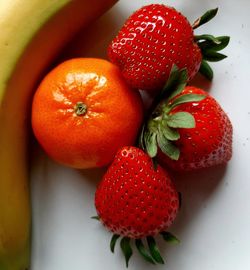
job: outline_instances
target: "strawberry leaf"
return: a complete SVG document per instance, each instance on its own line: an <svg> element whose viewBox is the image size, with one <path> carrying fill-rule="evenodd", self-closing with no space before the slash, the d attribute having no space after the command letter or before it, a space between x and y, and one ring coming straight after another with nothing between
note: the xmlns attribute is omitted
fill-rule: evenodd
<svg viewBox="0 0 250 270"><path fill-rule="evenodd" d="M209 64L203 59L201 63L201 65L199 71L199 72L209 80L211 81L213 78L213 71Z"/></svg>
<svg viewBox="0 0 250 270"><path fill-rule="evenodd" d="M197 42L198 45L202 51L202 52L207 50L218 51L219 51L225 48L229 44L230 38L229 36L220 36L215 38L220 42L217 44L211 41L207 40L199 42Z"/></svg>
<svg viewBox="0 0 250 270"><path fill-rule="evenodd" d="M212 80L213 76L213 72L211 68L206 61L216 62L225 59L227 56L216 52L225 48L228 44L230 40L230 36L221 36L215 37L212 35L196 35L194 38L201 51L203 57L199 71L201 74L205 76L208 80ZM218 8L216 8L206 12L206 13L195 21L192 26L193 28L194 29L200 26L209 21L217 14Z"/></svg>
<svg viewBox="0 0 250 270"><path fill-rule="evenodd" d="M160 95L159 99L161 100L165 95L167 93L172 90L175 86L178 80L179 76L179 71L178 67L174 64L173 64L170 72L169 77L160 94Z"/></svg>
<svg viewBox="0 0 250 270"><path fill-rule="evenodd" d="M144 143L144 138L145 128L145 124L143 124L140 134L138 139L138 143L139 147L145 151L146 149L146 147Z"/></svg>
<svg viewBox="0 0 250 270"><path fill-rule="evenodd" d="M209 10L199 18L193 23L192 28L195 29L202 25L206 23L215 17L218 11L218 8L213 9Z"/></svg>
<svg viewBox="0 0 250 270"><path fill-rule="evenodd" d="M210 50L208 51L204 51L203 54L203 59L211 62L215 62L220 61L226 58L227 56L223 54L219 53L215 51L210 51Z"/></svg>
<svg viewBox="0 0 250 270"><path fill-rule="evenodd" d="M127 268L128 266L129 260L131 257L133 253L132 249L130 245L130 238L126 237L124 237L121 239L120 246L125 257L126 265Z"/></svg>
<svg viewBox="0 0 250 270"><path fill-rule="evenodd" d="M152 257L147 250L144 245L141 239L137 239L135 240L135 244L137 248L137 249L144 259L149 262L153 264L155 264L155 262Z"/></svg>
<svg viewBox="0 0 250 270"><path fill-rule="evenodd" d="M163 120L161 124L159 125L159 129L162 134L163 134L165 138L171 141L175 141L179 139L180 138L180 134L179 133L176 129L170 128L167 123L167 120Z"/></svg>
<svg viewBox="0 0 250 270"><path fill-rule="evenodd" d="M186 86L188 77L186 69L183 69L179 70L177 66L174 64L173 64L169 77L166 83L157 99L158 101L162 100L167 96L169 100L171 96L172 97L177 95L177 94L181 93L185 86Z"/></svg>
<svg viewBox="0 0 250 270"><path fill-rule="evenodd" d="M193 102L198 102L202 100L206 97L206 95L194 94L186 94L184 95L179 96L181 97L177 97L169 107L169 111L170 111L177 106L184 103Z"/></svg>
<svg viewBox="0 0 250 270"><path fill-rule="evenodd" d="M178 112L171 115L169 115L167 122L168 126L174 128L194 128L195 126L195 120L192 114L191 114L187 112Z"/></svg>
<svg viewBox="0 0 250 270"><path fill-rule="evenodd" d="M114 234L113 235L110 242L110 248L112 253L114 253L115 246L117 241L120 236L121 235Z"/></svg>
<svg viewBox="0 0 250 270"><path fill-rule="evenodd" d="M157 146L156 137L156 133L148 131L145 131L144 133L144 137L146 150L149 155L151 158L156 156L157 152Z"/></svg>
<svg viewBox="0 0 250 270"><path fill-rule="evenodd" d="M197 35L194 37L196 42L197 41L203 40L212 42L212 43L217 45L221 44L221 42L218 38L213 36L214 35L205 34L201 35Z"/></svg>
<svg viewBox="0 0 250 270"><path fill-rule="evenodd" d="M178 160L180 155L180 151L173 141L177 141L181 136L176 128L192 128L196 125L193 116L186 112L181 112L170 114L172 109L181 104L189 102L197 102L203 100L207 95L199 95L190 93L178 96L182 91L186 84L187 77L187 73L186 69L179 70L177 66L173 65L170 77L170 81L165 85L165 89L162 93L163 97L166 93L170 94L164 100L159 100L154 104L152 112L149 118L143 127L139 139L140 145L144 151L146 151L151 158L155 158L157 155L158 148L171 159Z"/></svg>
<svg viewBox="0 0 250 270"><path fill-rule="evenodd" d="M162 152L168 156L172 159L174 160L178 160L179 158L180 152L178 148L171 142L167 139L166 139L164 135L159 131L157 135L157 142Z"/></svg>
<svg viewBox="0 0 250 270"><path fill-rule="evenodd" d="M152 236L148 236L147 239L147 241L150 253L153 258L157 263L164 264L164 261L161 256L158 248L156 244L155 240Z"/></svg>
<svg viewBox="0 0 250 270"><path fill-rule="evenodd" d="M166 84L163 89L164 94L165 93L168 93L168 97L167 101L171 100L172 98L182 92L185 87L186 86L188 77L186 69L181 69L180 71L176 65L173 65L170 75L170 76Z"/></svg>
<svg viewBox="0 0 250 270"><path fill-rule="evenodd" d="M165 241L166 241L173 244L179 244L180 242L180 241L177 237L172 234L173 233L163 231L163 232L160 233Z"/></svg>

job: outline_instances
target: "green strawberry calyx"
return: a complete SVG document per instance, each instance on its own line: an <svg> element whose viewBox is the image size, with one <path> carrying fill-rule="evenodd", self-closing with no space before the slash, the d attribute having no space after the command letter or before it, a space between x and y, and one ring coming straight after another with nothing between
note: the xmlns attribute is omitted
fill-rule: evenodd
<svg viewBox="0 0 250 270"><path fill-rule="evenodd" d="M202 25L206 23L215 17L218 11L218 8L214 8L216 9L212 9L205 12L202 16L195 20L196 21L192 24L192 28L195 29Z"/></svg>
<svg viewBox="0 0 250 270"><path fill-rule="evenodd" d="M144 259L148 262L152 264L164 264L164 261L160 253L159 249L155 240L153 236L148 236L145 238L146 246L144 243L144 239L133 239L128 237L122 237L120 241L120 246L122 251L125 258L127 268L130 259L133 253L133 250L131 246L131 241L133 241L134 240L136 249L142 257ZM175 237L172 233L163 231L160 234L165 241L171 244L178 244L180 243L179 239ZM120 237L120 235L114 234L113 235L110 242L110 247L112 253L113 251L114 254L115 246L117 241Z"/></svg>
<svg viewBox="0 0 250 270"><path fill-rule="evenodd" d="M128 267L129 261L133 254L133 251L131 243L133 240L134 242L137 250L142 257L143 259L152 264L163 264L165 263L160 253L160 251L155 240L153 236L149 236L145 237L145 239L138 238L136 239L124 236L122 236L118 234L113 234L110 243L110 249L113 254L115 251L115 247L118 240L119 238L120 240L120 247L124 256L126 264L126 267ZM181 242L180 241L176 236L171 233L166 231L163 231L159 233L166 242L170 244L178 244ZM100 221L100 218L97 216L91 217L96 220ZM146 242L146 245L143 243Z"/></svg>
<svg viewBox="0 0 250 270"><path fill-rule="evenodd" d="M173 112L173 109L181 104L191 102L199 102L205 98L205 95L188 93L186 94L181 94L186 85L188 77L186 68L179 70L177 66L173 65L169 78L158 97L155 100L155 105L148 119L144 124L139 139L139 146L152 158L156 158L159 149L169 157L174 160L178 160L180 155L180 151L174 142L180 139L179 128L195 128L195 119L191 113L183 111Z"/></svg>
<svg viewBox="0 0 250 270"><path fill-rule="evenodd" d="M209 62L215 62L220 61L226 58L227 56L218 52L225 48L229 43L231 37L227 36L220 36L216 37L212 35L206 34L202 35L195 35L194 37L195 41L201 50L202 56L202 60L199 72L207 78L207 79L212 80L213 76L213 72L212 69L208 63ZM195 29L206 23L215 17L218 11L218 7L207 11L192 24L192 28Z"/></svg>

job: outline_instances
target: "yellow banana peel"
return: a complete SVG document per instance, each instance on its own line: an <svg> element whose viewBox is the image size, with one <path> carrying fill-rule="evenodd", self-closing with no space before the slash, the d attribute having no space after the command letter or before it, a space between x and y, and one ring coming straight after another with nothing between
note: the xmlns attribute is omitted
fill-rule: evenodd
<svg viewBox="0 0 250 270"><path fill-rule="evenodd" d="M29 135L30 107L33 91L46 68L51 61L81 27L86 26L110 8L116 0L42 0L5 0L0 2L0 119L0 270L24 270L29 269L30 261L31 211L29 189L28 139Z"/></svg>

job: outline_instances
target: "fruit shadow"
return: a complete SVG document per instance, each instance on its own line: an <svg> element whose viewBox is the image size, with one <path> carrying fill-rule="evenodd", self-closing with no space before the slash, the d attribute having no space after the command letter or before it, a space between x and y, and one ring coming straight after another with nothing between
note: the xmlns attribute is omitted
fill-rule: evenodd
<svg viewBox="0 0 250 270"><path fill-rule="evenodd" d="M44 152L39 146L38 142L31 135L30 142L30 167L31 171L30 192L31 199L32 221L32 229L31 233L32 237L32 248L31 252L32 256L31 266L34 267L36 258L46 258L46 248L45 250L46 243L44 239L46 238L46 233L44 237L44 232L43 228L47 226L47 222L48 218L46 210L49 208L48 200L43 200L49 192L51 184L49 176L49 164L48 159Z"/></svg>
<svg viewBox="0 0 250 270"><path fill-rule="evenodd" d="M94 186L93 187L93 192L94 192L97 186L103 177L103 176L107 170L107 167L103 167L103 168L84 169L77 169L77 171L80 176L86 184Z"/></svg>
<svg viewBox="0 0 250 270"><path fill-rule="evenodd" d="M107 59L107 48L111 41L115 36L121 27L121 18L126 19L125 15L115 6L86 28L82 28L65 48L63 52L60 56L56 61L58 63L66 60L71 58L82 57L93 57L98 58Z"/></svg>
<svg viewBox="0 0 250 270"><path fill-rule="evenodd" d="M196 219L198 219L201 212L206 210L206 208L209 208L209 202L212 201L223 182L224 175L226 174L227 167L223 165L211 168L205 169L195 172L187 172L183 173L169 172L175 184L177 190L181 195L181 206L176 220L172 226L171 225L170 231L173 233L182 241L182 238L188 238L188 234L191 229L192 231L192 224L194 224ZM160 239L159 246L162 251L162 253L169 257L172 255L174 256L173 249L162 240ZM178 245L174 251L178 250Z"/></svg>
<svg viewBox="0 0 250 270"><path fill-rule="evenodd" d="M199 73L197 73L195 77L188 83L188 85L197 87L202 89L208 92L209 92L212 87L213 83L214 82L210 81L204 77L204 76Z"/></svg>

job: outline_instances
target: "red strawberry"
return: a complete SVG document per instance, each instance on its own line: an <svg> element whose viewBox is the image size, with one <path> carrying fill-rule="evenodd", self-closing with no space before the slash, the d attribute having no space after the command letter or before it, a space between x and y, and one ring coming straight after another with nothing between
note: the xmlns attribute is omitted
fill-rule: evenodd
<svg viewBox="0 0 250 270"><path fill-rule="evenodd" d="M192 102L179 105L171 111L170 116L178 112L186 111L192 114L195 120L196 126L190 129L179 129L180 138L175 144L180 151L180 156L177 161L173 160L164 154L162 152L159 156L160 161L176 170L194 170L227 163L231 159L232 153L232 125L228 117L216 100L201 89L190 86L184 89L181 95L190 94L201 94L206 96L206 98L198 103L196 102Z"/></svg>
<svg viewBox="0 0 250 270"><path fill-rule="evenodd" d="M163 101L157 106L148 122L144 128L143 134L141 140L151 157L157 156L157 145L161 150L158 155L158 159L161 164L166 164L176 170L194 170L227 163L230 159L232 155L232 125L228 117L216 100L203 90L195 87L188 86L181 90L186 85L181 82L182 87L178 89L178 86L176 92L168 97L167 100Z"/></svg>
<svg viewBox="0 0 250 270"><path fill-rule="evenodd" d="M116 155L114 160L97 188L95 196L95 205L100 220L108 230L115 234L111 243L111 249L114 250L114 238L115 240L122 235L121 246L124 250L131 249L129 245L129 239L136 239L136 245L138 249L146 259L153 263L155 262L164 263L159 254L148 254L140 239L146 236L150 250L157 249L153 237L160 232L166 239L171 235L165 232L173 222L176 217L179 206L178 194L175 189L167 173L159 165L155 168L153 163L150 157L140 149L135 147L123 147ZM125 253L128 262L130 255Z"/></svg>
<svg viewBox="0 0 250 270"><path fill-rule="evenodd" d="M152 90L161 89L169 76L172 65L175 64L180 68L187 68L189 80L191 80L199 70L210 79L212 79L213 73L206 60L211 61L219 61L227 56L218 53L218 51L226 47L229 41L229 37L225 36L215 38L210 35L206 35L194 36L193 29L205 23L214 17L217 13L217 9L208 11L191 26L187 19L179 12L173 8L159 4L152 4L143 7L138 10L129 17L121 29L108 48L108 55L111 61L119 66L126 80L132 87L144 90Z"/></svg>

